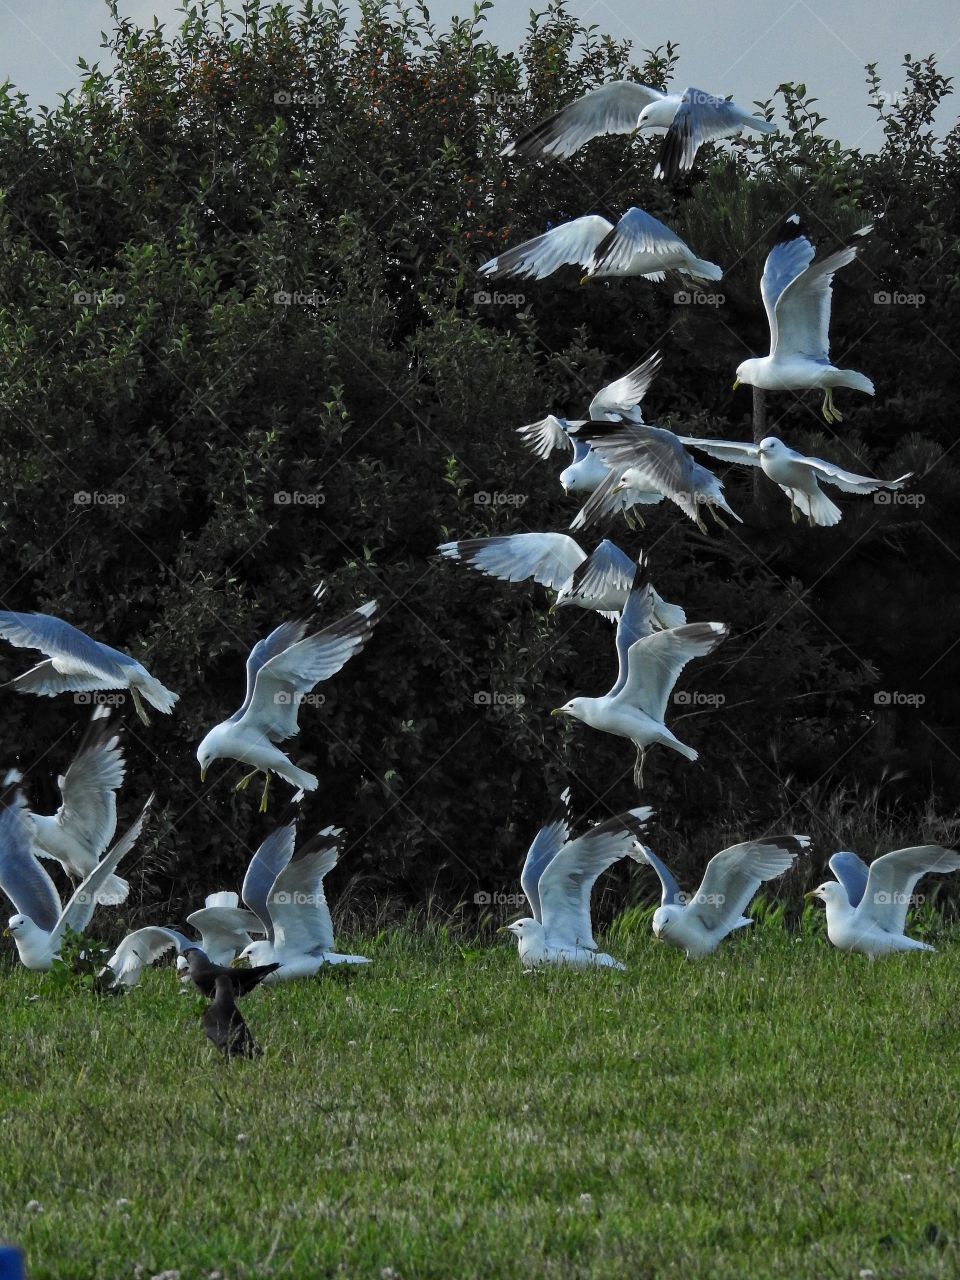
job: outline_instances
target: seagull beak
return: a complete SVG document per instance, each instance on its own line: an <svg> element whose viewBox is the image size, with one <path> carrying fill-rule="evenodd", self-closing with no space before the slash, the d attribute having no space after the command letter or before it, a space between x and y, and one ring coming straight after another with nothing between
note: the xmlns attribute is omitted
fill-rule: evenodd
<svg viewBox="0 0 960 1280"><path fill-rule="evenodd" d="M560 708L552 709L550 712L551 717L555 717L563 714L563 710Z"/></svg>
<svg viewBox="0 0 960 1280"><path fill-rule="evenodd" d="M589 282L590 276L585 274L585 275L581 277L580 282L581 286L585 285Z"/></svg>
<svg viewBox="0 0 960 1280"><path fill-rule="evenodd" d="M740 388L742 384L739 377L734 380L733 389L735 391Z"/></svg>
<svg viewBox="0 0 960 1280"><path fill-rule="evenodd" d="M10 931L8 928L4 928L2 932L2 937L6 938L10 936Z"/></svg>
<svg viewBox="0 0 960 1280"><path fill-rule="evenodd" d="M617 483L611 490L611 496L620 494L624 490L626 486L621 483Z"/></svg>
<svg viewBox="0 0 960 1280"><path fill-rule="evenodd" d="M813 899L817 897L816 890L806 892L803 896L805 900L809 899Z"/></svg>
<svg viewBox="0 0 960 1280"><path fill-rule="evenodd" d="M206 777L207 773L207 769L206 765L201 767L200 777L201 783L205 782Z"/></svg>

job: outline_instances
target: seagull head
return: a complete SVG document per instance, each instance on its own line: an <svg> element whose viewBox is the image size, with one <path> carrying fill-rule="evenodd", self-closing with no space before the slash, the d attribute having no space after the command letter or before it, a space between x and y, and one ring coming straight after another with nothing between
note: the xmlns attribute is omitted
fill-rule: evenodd
<svg viewBox="0 0 960 1280"><path fill-rule="evenodd" d="M737 390L742 384L753 385L762 385L756 380L764 363L763 358L751 358L742 362L737 368L733 389Z"/></svg>
<svg viewBox="0 0 960 1280"><path fill-rule="evenodd" d="M6 930L4 931L6 936L11 936L15 938L19 935L22 936L28 931L28 927L34 923L22 914L16 914L9 919Z"/></svg>
<svg viewBox="0 0 960 1280"><path fill-rule="evenodd" d="M678 100L666 95L647 104L640 112L635 128L639 131L657 128L669 128L677 111Z"/></svg>
<svg viewBox="0 0 960 1280"><path fill-rule="evenodd" d="M563 715L569 715L575 718L581 719L585 719L584 699L580 698L573 698L561 707L553 709L550 713L552 717Z"/></svg>
<svg viewBox="0 0 960 1280"><path fill-rule="evenodd" d="M813 898L821 900L827 906L839 904L849 905L849 900L843 886L836 881L831 881L824 882L803 896L808 899Z"/></svg>
<svg viewBox="0 0 960 1280"><path fill-rule="evenodd" d="M261 939L249 942L238 954L238 961L246 960L251 966L270 963L274 960L273 947L267 940Z"/></svg>
<svg viewBox="0 0 960 1280"><path fill-rule="evenodd" d="M220 724L216 726L207 733L197 748L197 758L201 771L201 782L205 781L208 770L213 761L222 757L224 753L220 749L220 740L225 729L230 729L229 725Z"/></svg>
<svg viewBox="0 0 960 1280"><path fill-rule="evenodd" d="M651 924L653 934L658 941L669 942L671 930L682 913L682 909L672 905L666 905L658 908L654 913Z"/></svg>
<svg viewBox="0 0 960 1280"><path fill-rule="evenodd" d="M783 453L785 447L783 441L776 437L765 437L759 444L758 448L762 456L770 458L774 458Z"/></svg>

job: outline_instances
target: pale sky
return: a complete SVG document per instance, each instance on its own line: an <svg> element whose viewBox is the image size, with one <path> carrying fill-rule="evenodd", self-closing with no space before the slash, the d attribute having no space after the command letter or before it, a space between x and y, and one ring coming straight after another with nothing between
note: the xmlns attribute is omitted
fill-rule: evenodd
<svg viewBox="0 0 960 1280"><path fill-rule="evenodd" d="M732 0L722 4L687 0L571 0L570 10L614 37L632 39L636 49L656 47L670 39L680 46L680 59L675 84L733 96L747 108L754 100L770 98L781 80L804 81L829 121L829 132L847 145L872 150L881 139L874 115L867 106L863 64L876 61L888 94L901 89L900 63L905 52L918 58L935 52L942 72L960 80L960 7L955 0L930 0L911 6L897 0ZM0 0L0 73L26 92L32 104L55 105L58 94L78 83L77 56L93 62L103 58L99 33L110 25L104 0ZM528 0L496 0L486 19L489 38L502 48L518 48L527 25ZM170 29L177 24L178 0L121 0L120 11L146 25L156 13ZM428 7L435 25L446 26L452 13L470 13L472 0L430 0ZM937 120L941 135L955 123L960 107L960 96L946 101Z"/></svg>

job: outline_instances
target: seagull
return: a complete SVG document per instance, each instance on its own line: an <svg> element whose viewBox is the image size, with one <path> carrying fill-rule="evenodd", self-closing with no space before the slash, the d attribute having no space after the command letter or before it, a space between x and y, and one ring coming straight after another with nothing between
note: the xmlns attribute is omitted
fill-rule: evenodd
<svg viewBox="0 0 960 1280"><path fill-rule="evenodd" d="M263 929L259 917L252 912L240 907L237 893L228 891L219 891L206 896L204 907L195 911L186 920L200 935L200 948L214 964L229 965L241 950L251 942L252 935L262 933Z"/></svg>
<svg viewBox="0 0 960 1280"><path fill-rule="evenodd" d="M596 136L632 134L649 129L667 129L654 175L673 181L679 172L691 169L698 148L705 142L741 134L745 128L769 135L777 131L776 125L743 109L731 101L688 86L682 94L667 94L634 81L612 81L593 90L534 126L501 150L501 156L524 155L536 158L567 158Z"/></svg>
<svg viewBox="0 0 960 1280"><path fill-rule="evenodd" d="M214 981L214 997L204 1010L202 1017L205 1034L225 1056L251 1058L262 1055L262 1051L255 1041L236 1004L234 984L229 974L219 974Z"/></svg>
<svg viewBox="0 0 960 1280"><path fill-rule="evenodd" d="M769 390L824 389L822 414L830 424L843 420L833 403L833 387L843 387L874 395L874 384L860 372L837 368L829 362L829 327L832 287L834 272L854 261L862 247L862 239L872 231L872 225L861 228L846 246L815 262L815 248L803 231L797 214L787 217L778 240L767 257L761 281L761 294L770 329L770 355L746 360L738 366L734 390L742 383Z"/></svg>
<svg viewBox="0 0 960 1280"><path fill-rule="evenodd" d="M590 910L591 891L600 874L635 848L653 811L647 806L630 810L594 827L571 841L568 813L569 791L563 792L560 812L541 828L528 850L521 876L521 884L533 914L504 927L517 938L521 964L526 971L546 964L624 969L624 965L598 949L593 937Z"/></svg>
<svg viewBox="0 0 960 1280"><path fill-rule="evenodd" d="M908 907L913 904L916 884L923 875L931 873L943 874L960 869L960 852L935 844L895 850L878 858L868 866L856 854L846 851L834 854L828 863L838 880L825 882L804 896L819 899L825 903L828 939L840 950L865 954L872 959L879 955L905 951L935 951L932 946L904 934Z"/></svg>
<svg viewBox="0 0 960 1280"><path fill-rule="evenodd" d="M576 438L584 439L611 469L609 481L598 487L575 519L571 528L584 527L610 514L610 502L623 489L657 492L670 499L705 533L706 527L699 511L705 505L719 525L724 526L717 513L720 508L738 522L743 522L726 501L720 479L692 458L677 435L669 430L644 424L597 422L592 421L570 430Z"/></svg>
<svg viewBox="0 0 960 1280"><path fill-rule="evenodd" d="M637 639L622 656L617 682L603 697L576 697L551 712L552 716L569 715L599 730L630 739L635 743L638 753L635 783L642 786L642 769L646 751L658 743L671 748L692 762L698 760L698 752L677 739L664 723L668 701L680 673L690 660L710 654L728 634L727 625L717 622L686 624Z"/></svg>
<svg viewBox="0 0 960 1280"><path fill-rule="evenodd" d="M900 489L913 474L909 472L892 481L885 481L847 471L832 463L794 451L779 438L766 436L758 445L713 439L681 438L684 446L697 449L723 461L762 468L765 475L777 484L790 499L792 520L797 523L799 513L806 516L810 526L833 526L840 522L842 511L821 489L822 482L834 486L845 492L863 494Z"/></svg>
<svg viewBox="0 0 960 1280"><path fill-rule="evenodd" d="M698 258L684 241L659 220L639 208L630 207L615 226L602 216L590 214L559 225L494 257L480 267L478 273L489 280L510 277L544 279L566 265L578 265L586 270L582 279L641 276L655 283L663 283L669 270L699 282L720 281L724 272L717 264Z"/></svg>
<svg viewBox="0 0 960 1280"><path fill-rule="evenodd" d="M200 992L209 999L214 997L217 977L225 976L230 979L235 995L242 996L252 990L279 966L274 963L248 968L232 968L213 964L203 951L194 944L184 949L181 954L187 965L182 973L181 981L191 980Z"/></svg>
<svg viewBox="0 0 960 1280"><path fill-rule="evenodd" d="M295 850L296 818L292 817L267 837L251 861L243 883L242 896L257 918L260 931L266 934L266 940L249 942L240 955L255 965L274 964L274 971L264 981L269 984L315 975L321 967L346 964L361 965L371 963L366 957L339 953L335 948L332 922L323 887L324 877L338 864L338 841L343 829L329 826Z"/></svg>
<svg viewBox="0 0 960 1280"><path fill-rule="evenodd" d="M2 611L0 615L0 635L18 648L36 649L46 655L46 659L5 685L19 692L52 697L62 692L89 693L129 688L138 715L146 725L151 724L140 696L164 715L171 713L179 695L168 690L134 659L91 638L66 621L41 613L21 613Z"/></svg>
<svg viewBox="0 0 960 1280"><path fill-rule="evenodd" d="M462 540L441 544L437 549L447 558L461 562L486 575L504 581L513 582L531 579L558 594L552 609L568 605L599 612L610 620L618 616L627 601L636 571L636 563L611 541L604 540L588 555L571 536L561 533L531 533ZM687 617L680 606L666 602L654 591L654 622L664 629L684 624Z"/></svg>
<svg viewBox="0 0 960 1280"><path fill-rule="evenodd" d="M761 885L789 870L798 855L809 847L810 841L808 836L784 835L764 838L735 845L716 854L708 863L698 890L689 898L682 894L673 876L660 859L646 846L632 856L639 862L647 862L660 878L662 889L661 905L653 915L652 930L657 939L684 950L689 959L710 955L729 932L753 923L743 913Z"/></svg>
<svg viewBox="0 0 960 1280"><path fill-rule="evenodd" d="M93 915L98 894L121 860L135 845L154 796L149 798L139 816L123 836L82 881L64 907L49 876L33 853L33 829L26 801L13 775L0 799L0 886L18 912L8 920L7 932L14 939L22 964L32 971L49 971L58 954L66 929L80 934L86 929Z"/></svg>
<svg viewBox="0 0 960 1280"><path fill-rule="evenodd" d="M101 986L108 990L129 989L138 984L144 968L152 965L173 947L180 953L196 944L177 930L162 926L147 926L126 935L98 975Z"/></svg>
<svg viewBox="0 0 960 1280"><path fill-rule="evenodd" d="M235 785L242 791L260 771L266 775L259 811L266 812L271 770L300 790L311 791L317 788L318 777L295 766L286 754L275 745L299 733L297 719L301 698L309 693L317 683L333 676L357 653L363 649L372 634L378 605L370 600L346 616L318 632L308 635L309 623L303 620L285 622L252 648L246 663L247 683L244 703L231 717L209 731L196 750L203 782L211 763L218 758L234 759L254 768ZM319 600L322 587L314 594Z"/></svg>

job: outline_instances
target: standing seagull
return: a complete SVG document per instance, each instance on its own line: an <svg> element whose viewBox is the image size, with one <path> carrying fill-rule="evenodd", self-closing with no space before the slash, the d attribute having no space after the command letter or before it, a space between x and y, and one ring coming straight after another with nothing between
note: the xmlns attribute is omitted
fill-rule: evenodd
<svg viewBox="0 0 960 1280"><path fill-rule="evenodd" d="M593 728L633 740L638 752L635 783L642 786L642 767L646 752L652 745L664 744L693 762L699 758L696 750L679 741L664 723L667 705L675 683L683 669L691 659L710 654L728 634L727 625L717 622L689 624L649 635L631 644L626 655L626 674L622 670L611 690L601 697L576 697L550 713L554 716L564 714L579 719Z"/></svg>
<svg viewBox="0 0 960 1280"><path fill-rule="evenodd" d="M204 906L187 916L187 922L201 934L200 948L214 964L229 965L251 940L252 935L263 932L259 918L253 912L240 908L237 894L231 891L219 891L206 896Z"/></svg>
<svg viewBox="0 0 960 1280"><path fill-rule="evenodd" d="M109 709L101 706L95 709L91 723L67 772L57 779L62 802L56 814L49 816L30 813L34 836L36 856L57 860L74 881L80 881L92 871L115 834L117 822L116 792L124 780L125 764L118 737L111 730ZM97 892L97 902L114 905L126 901L130 885L119 876L111 875Z"/></svg>
<svg viewBox="0 0 960 1280"><path fill-rule="evenodd" d="M82 934L93 916L98 893L124 856L131 850L139 836L153 797L149 799L135 822L85 878L63 908L49 875L34 856L32 826L26 801L14 782L0 798L0 887L18 910L8 922L7 930L14 939L21 961L27 969L49 971L58 954L66 929Z"/></svg>
<svg viewBox="0 0 960 1280"><path fill-rule="evenodd" d="M682 894L675 879L659 858L645 846L634 858L653 867L662 883L661 905L653 915L652 930L657 939L684 950L689 959L711 954L730 932L752 923L743 913L762 884L788 871L798 855L809 847L809 837L785 835L741 843L718 853L709 862L698 890L689 898Z"/></svg>
<svg viewBox="0 0 960 1280"><path fill-rule="evenodd" d="M770 355L745 360L738 366L734 390L742 383L769 390L803 390L813 388L824 389L822 412L827 422L841 422L842 416L833 403L833 387L843 387L874 395L874 385L863 373L834 367L829 361L829 328L833 277L836 271L855 260L872 225L857 230L853 242L815 262L815 248L803 231L797 214L787 217L778 241L768 254L761 282L761 294L770 329Z"/></svg>
<svg viewBox="0 0 960 1280"><path fill-rule="evenodd" d="M650 128L667 130L654 176L673 181L679 172L691 169L698 148L707 141L739 135L745 128L772 135L778 126L741 108L731 101L689 86L682 94L667 94L634 81L613 81L593 90L531 128L501 150L504 156L519 154L537 158L567 158L595 137L614 134L631 135Z"/></svg>
<svg viewBox="0 0 960 1280"><path fill-rule="evenodd" d="M205 1034L218 1049L228 1057L252 1058L261 1055L262 1051L253 1038L236 1004L234 986L229 974L219 974L214 981L214 997L204 1010L202 1018Z"/></svg>
<svg viewBox="0 0 960 1280"><path fill-rule="evenodd" d="M896 850L878 858L868 867L855 853L843 852L832 855L828 865L839 880L824 882L805 896L823 900L826 910L827 932L830 942L840 950L863 953L871 958L893 952L935 950L932 946L904 935L906 918L917 882L923 875L931 873L943 874L960 869L960 855L956 850L938 845L926 845Z"/></svg>
<svg viewBox="0 0 960 1280"><path fill-rule="evenodd" d="M810 526L833 526L840 522L842 511L819 487L825 483L849 493L868 494L883 490L899 490L914 473L909 473L889 482L847 471L832 463L794 451L779 438L766 436L758 445L730 441L694 438L681 438L683 445L727 462L761 468L766 476L780 487L790 500L792 520L797 523L799 513L806 516Z"/></svg>
<svg viewBox="0 0 960 1280"><path fill-rule="evenodd" d="M147 726L150 722L140 696L162 713L170 714L179 695L168 690L137 661L123 653L92 639L69 623L49 615L34 613L0 612L0 635L19 648L37 649L47 658L6 685L20 692L51 697L64 692L79 693L129 689L138 715Z"/></svg>
<svg viewBox="0 0 960 1280"><path fill-rule="evenodd" d="M372 634L378 603L368 601L340 620L309 636L307 620L285 622L253 647L248 658L246 696L241 708L228 719L210 730L199 745L197 755L203 782L211 763L218 758L232 759L254 767L236 786L237 791L246 787L259 771L266 775L259 811L266 812L271 770L284 778L296 788L307 791L316 790L318 777L295 766L286 754L275 745L299 733L297 719L301 698L312 690L316 684L337 674L350 658L363 649Z"/></svg>
<svg viewBox="0 0 960 1280"><path fill-rule="evenodd" d="M635 850L653 812L648 806L630 810L590 829L576 840L569 839L569 821L566 810L569 795L566 791L561 798L561 810L540 831L529 848L521 876L521 884L533 914L504 927L517 938L520 959L524 970L547 964L624 969L624 965L598 949L593 937L590 908L592 890L597 878L615 862Z"/></svg>

